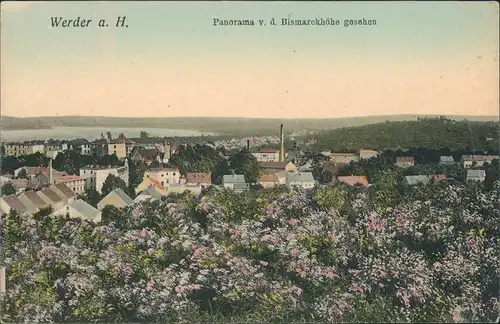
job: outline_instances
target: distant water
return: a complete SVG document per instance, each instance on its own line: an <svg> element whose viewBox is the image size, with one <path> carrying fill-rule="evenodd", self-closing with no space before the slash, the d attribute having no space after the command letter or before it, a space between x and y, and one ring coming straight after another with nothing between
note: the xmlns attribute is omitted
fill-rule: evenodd
<svg viewBox="0 0 500 324"><path fill-rule="evenodd" d="M182 137L192 137L205 135L209 135L211 134L192 130L154 128L147 129L145 128L133 128L111 127L107 128L95 127L54 127L51 129L15 130L1 130L0 136L3 141L16 141L39 140L53 139L58 140L68 140L78 138L83 138L90 140L101 138L101 132L106 137L106 132L111 132L112 137L115 138L122 132L127 138L138 138L141 131L148 131L151 137L173 137L177 136Z"/></svg>

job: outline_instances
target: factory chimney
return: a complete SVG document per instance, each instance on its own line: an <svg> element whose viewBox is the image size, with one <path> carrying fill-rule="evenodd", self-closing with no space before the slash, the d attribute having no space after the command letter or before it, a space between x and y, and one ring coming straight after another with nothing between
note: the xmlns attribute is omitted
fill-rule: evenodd
<svg viewBox="0 0 500 324"><path fill-rule="evenodd" d="M250 141L248 138L247 143L247 150L250 150Z"/></svg>
<svg viewBox="0 0 500 324"><path fill-rule="evenodd" d="M49 176L49 185L52 185L53 183L53 178L52 163L52 159L49 159L49 166L48 170Z"/></svg>
<svg viewBox="0 0 500 324"><path fill-rule="evenodd" d="M280 162L284 162L284 137L283 128L283 124L281 124L280 129Z"/></svg>

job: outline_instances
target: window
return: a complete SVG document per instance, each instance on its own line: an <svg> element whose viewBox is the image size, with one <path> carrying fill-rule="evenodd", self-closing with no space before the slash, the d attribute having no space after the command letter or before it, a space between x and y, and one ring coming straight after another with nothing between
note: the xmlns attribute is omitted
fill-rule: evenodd
<svg viewBox="0 0 500 324"><path fill-rule="evenodd" d="M116 145L114 145L114 149L116 149Z"/></svg>
<svg viewBox="0 0 500 324"><path fill-rule="evenodd" d="M174 172L173 175L174 176L177 174Z"/></svg>
<svg viewBox="0 0 500 324"><path fill-rule="evenodd" d="M164 185L164 181L161 181L161 185L163 186ZM167 182L168 184L168 181Z"/></svg>

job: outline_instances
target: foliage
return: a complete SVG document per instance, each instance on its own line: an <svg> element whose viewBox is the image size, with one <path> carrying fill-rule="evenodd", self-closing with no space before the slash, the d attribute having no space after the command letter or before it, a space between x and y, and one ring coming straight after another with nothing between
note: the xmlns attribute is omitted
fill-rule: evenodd
<svg viewBox="0 0 500 324"><path fill-rule="evenodd" d="M110 193L112 191L119 188L119 189L123 190L124 193L129 194L129 187L127 183L120 178L112 174L109 174L106 178L104 182L101 190L102 194L102 197L104 197Z"/></svg>
<svg viewBox="0 0 500 324"><path fill-rule="evenodd" d="M422 147L429 149L443 149L454 150L498 152L500 145L498 135L500 126L498 122L486 122L456 121L444 118L427 118L416 121L402 121L381 123L354 127L347 127L331 130L320 131L315 137L318 149L331 149L337 151L357 151L368 148L377 150L394 149L404 149Z"/></svg>
<svg viewBox="0 0 500 324"><path fill-rule="evenodd" d="M78 196L78 199L81 199L85 201L94 207L97 207L97 205L101 199L102 198L101 196L95 189L91 188L86 188L84 194Z"/></svg>
<svg viewBox="0 0 500 324"><path fill-rule="evenodd" d="M243 174L247 183L257 183L258 178L262 175L259 165L255 157L248 151L248 150L244 149L232 155L229 160L229 167L233 170L235 174Z"/></svg>
<svg viewBox="0 0 500 324"><path fill-rule="evenodd" d="M11 195L16 193L16 190L13 184L9 182L6 182L1 188L1 194L4 195Z"/></svg>
<svg viewBox="0 0 500 324"><path fill-rule="evenodd" d="M168 196L164 202L144 202L125 209L104 208L102 223L96 224L82 220L48 216L38 220L29 215L14 213L2 216L3 239L7 277L7 293L1 300L1 321L48 322L250 322L480 322L496 320L500 309L498 290L500 210L498 201L500 182L494 183L489 191L476 185L432 185L401 189L395 180L394 169L377 176L387 180L369 188L352 188L344 186L306 191L289 191L284 188L254 190L239 194L226 190L208 190L199 196L188 194ZM397 199L373 200L378 196L385 196L394 190L398 191Z"/></svg>
<svg viewBox="0 0 500 324"><path fill-rule="evenodd" d="M174 154L169 158L169 163L175 167L179 168L180 173L184 175L188 172L212 172L215 167L220 161L220 157L214 149L208 146L199 144L192 146L180 146Z"/></svg>

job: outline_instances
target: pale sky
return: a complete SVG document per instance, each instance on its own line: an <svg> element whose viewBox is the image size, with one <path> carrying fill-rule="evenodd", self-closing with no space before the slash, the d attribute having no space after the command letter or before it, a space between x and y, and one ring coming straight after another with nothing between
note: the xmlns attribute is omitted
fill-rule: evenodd
<svg viewBox="0 0 500 324"><path fill-rule="evenodd" d="M22 2L1 2L1 114L7 116L44 116L67 115L150 117L197 116L320 118L397 114L494 115L499 114L499 7L497 2L272 2L255 2ZM274 17L277 21L289 16L293 19L331 18L340 20L340 26L269 26L269 20ZM51 17L81 18L94 20L88 28L52 28ZM244 27L212 26L213 19L253 19L257 25ZM344 19L377 19L377 26L343 27ZM117 16L126 16L128 28L115 28ZM106 19L110 27L98 28L98 19ZM265 20L268 26L259 26L259 19Z"/></svg>

